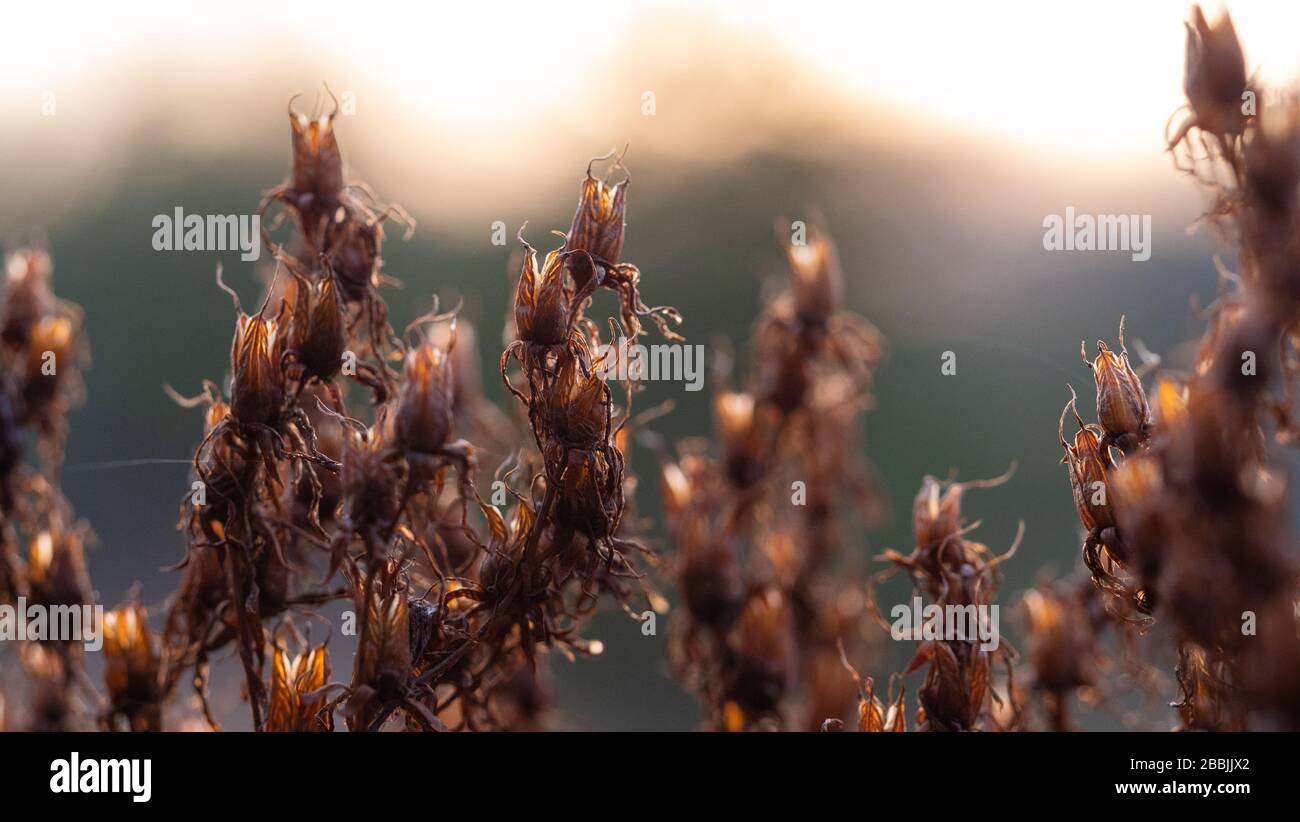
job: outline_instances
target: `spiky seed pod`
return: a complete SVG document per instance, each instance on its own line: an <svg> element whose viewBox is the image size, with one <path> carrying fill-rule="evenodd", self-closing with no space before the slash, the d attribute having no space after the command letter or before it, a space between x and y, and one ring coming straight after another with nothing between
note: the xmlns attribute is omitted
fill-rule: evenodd
<svg viewBox="0 0 1300 822"><path fill-rule="evenodd" d="M266 731L296 732L333 731L333 718L329 712L322 712L326 702L324 694L312 695L328 684L330 668L325 642L293 655L278 644L274 651L270 686L270 697L265 727Z"/></svg>
<svg viewBox="0 0 1300 822"><path fill-rule="evenodd" d="M556 382L544 395L546 428L545 436L573 449L590 450L604 444L608 430L611 398L608 386L596 371L583 375L575 357L562 360Z"/></svg>
<svg viewBox="0 0 1300 822"><path fill-rule="evenodd" d="M565 264L573 280L576 294L580 303L598 287L618 292L620 300L620 318L624 331L631 337L639 336L641 329L640 317L649 318L668 340L682 340L672 329L671 324L680 324L682 318L678 311L670 306L649 307L643 301L639 291L640 271L634 264L618 262L623 247L626 206L626 192L630 177L613 186L593 177L590 163L583 185L578 208L563 248ZM620 156L613 167L626 171Z"/></svg>
<svg viewBox="0 0 1300 822"><path fill-rule="evenodd" d="M41 420L49 410L49 406L68 383L69 375L75 368L75 353L76 331L72 320L67 316L47 315L41 319L31 328L21 394L25 415L28 419Z"/></svg>
<svg viewBox="0 0 1300 822"><path fill-rule="evenodd" d="M288 114L291 127L291 157L292 169L290 183L296 205L303 215L329 213L338 203L344 188L343 161L333 126L337 110L313 119L304 114L294 112L291 99ZM308 229L311 220L304 219L304 229Z"/></svg>
<svg viewBox="0 0 1300 822"><path fill-rule="evenodd" d="M780 591L771 588L754 593L749 597L731 634L731 647L738 660L727 688L729 699L739 705L748 724L776 713L795 673L796 649L789 601Z"/></svg>
<svg viewBox="0 0 1300 822"><path fill-rule="evenodd" d="M310 279L291 265L296 283L292 314L289 321L288 348L295 360L303 365L306 377L314 377L327 382L339 373L348 341L346 311L335 276L328 268Z"/></svg>
<svg viewBox="0 0 1300 822"><path fill-rule="evenodd" d="M1184 89L1193 113L1194 125L1208 133L1223 137L1240 134L1245 124L1245 117L1242 110L1243 92L1248 88L1244 54L1231 19L1226 10L1211 24L1198 6L1193 6L1192 21L1187 24Z"/></svg>
<svg viewBox="0 0 1300 822"><path fill-rule="evenodd" d="M76 530L55 523L38 533L31 541L27 565L30 594L34 603L49 606L91 604L94 600L85 563L82 538Z"/></svg>
<svg viewBox="0 0 1300 822"><path fill-rule="evenodd" d="M347 203L336 207L327 217L324 238L319 249L325 254L331 268L337 276L347 299L352 302L379 301L373 290L377 287L384 236L382 221L358 203ZM376 306L386 312L381 300Z"/></svg>
<svg viewBox="0 0 1300 822"><path fill-rule="evenodd" d="M955 536L961 528L961 499L965 487L960 484L953 484L945 488L935 477L928 475L923 478L921 487L913 503L913 531L918 548L932 548Z"/></svg>
<svg viewBox="0 0 1300 822"><path fill-rule="evenodd" d="M766 408L757 406L754 396L744 392L721 392L714 398L714 417L718 434L722 445L727 478L739 489L747 489L762 479L767 446L764 422Z"/></svg>
<svg viewBox="0 0 1300 822"><path fill-rule="evenodd" d="M360 537L370 560L383 560L390 535L400 516L403 474L400 465L401 449L394 442L394 426L385 406L380 410L377 421L368 429L351 428L344 433L343 459L339 477L341 499L337 518L341 526L331 546L331 574L342 566L349 543L354 535Z"/></svg>
<svg viewBox="0 0 1300 822"><path fill-rule="evenodd" d="M1064 438L1063 430L1065 411L1074 408L1073 399L1062 412L1061 421L1060 440L1065 452L1061 462L1067 466L1075 507L1085 530L1091 533L1106 528L1113 528L1116 523L1110 500L1108 462L1102 450L1102 435L1092 426L1086 425L1075 411L1075 417L1079 427L1072 444Z"/></svg>
<svg viewBox="0 0 1300 822"><path fill-rule="evenodd" d="M924 730L960 731L974 729L989 691L990 667L989 654L974 645L966 643L935 641L923 644L917 659L931 662L928 673L918 693L919 701L924 713Z"/></svg>
<svg viewBox="0 0 1300 822"><path fill-rule="evenodd" d="M574 255L571 261L571 270L576 287L580 292L597 273L592 262L603 267L618 264L624 240L627 186L631 180L625 179L612 186L593 176L590 164L582 185L579 203L565 245L566 250L587 253Z"/></svg>
<svg viewBox="0 0 1300 822"><path fill-rule="evenodd" d="M801 321L809 326L824 327L838 309L843 287L843 278L835 248L829 238L821 234L816 234L800 245L787 243L785 247L787 260L791 276L792 292L796 314Z"/></svg>
<svg viewBox="0 0 1300 822"><path fill-rule="evenodd" d="M357 603L363 606L367 601L369 606L360 608L367 621L365 646L358 648L353 677L353 687L367 686L382 696L399 696L404 694L405 684L411 673L411 658L409 608L406 593L392 586L386 591L376 591L374 595L366 598L364 581L357 587Z"/></svg>
<svg viewBox="0 0 1300 822"><path fill-rule="evenodd" d="M1185 381L1161 374L1156 380L1153 393L1155 398L1151 408L1155 427L1162 437L1168 437L1169 432L1181 431L1188 421L1188 391Z"/></svg>
<svg viewBox="0 0 1300 822"><path fill-rule="evenodd" d="M1093 636L1084 613L1077 600L1064 594L1051 585L1041 585L1025 593L1023 603L1028 625L1028 656L1038 685L1056 695L1061 696L1075 689L1091 685L1095 679L1097 659Z"/></svg>
<svg viewBox="0 0 1300 822"><path fill-rule="evenodd" d="M1123 342L1124 324L1121 318L1120 329L1121 354L1116 355L1101 339L1096 342L1098 354L1091 363L1081 342L1080 355L1092 372L1096 386L1096 400L1098 420L1107 435L1105 445L1116 444L1128 454L1147 440L1151 429L1151 418L1149 404L1140 380L1131 365Z"/></svg>
<svg viewBox="0 0 1300 822"><path fill-rule="evenodd" d="M548 252L539 274L535 249L525 243L526 250L523 267L516 291L514 309L515 326L518 339L528 344L539 346L563 345L568 340L571 317L570 297L564 286L563 273L563 256L557 251Z"/></svg>
<svg viewBox="0 0 1300 822"><path fill-rule="evenodd" d="M692 619L700 625L715 629L727 629L733 624L745 605L746 593L743 573L734 539L713 534L708 526L707 518L702 514L691 514L688 522L679 530L678 539L681 566L679 572L683 602Z"/></svg>
<svg viewBox="0 0 1300 822"><path fill-rule="evenodd" d="M282 360L285 348L284 323L288 316L288 305L282 301L278 314L272 318L264 316L265 306L256 316L239 313L231 351L232 372L230 412L235 421L244 426L257 425L276 427L280 424L285 410L286 388Z"/></svg>
<svg viewBox="0 0 1300 822"><path fill-rule="evenodd" d="M417 452L432 453L439 451L447 441L451 433L454 401L454 379L451 360L445 351L427 342L410 350L406 356L402 383L397 396L393 417L396 439L403 448Z"/></svg>
<svg viewBox="0 0 1300 822"><path fill-rule="evenodd" d="M104 617L104 626L105 684L113 716L124 716L133 731L161 731L162 718L161 693L159 679L159 655L149 628L147 612L142 604L136 601L123 604L107 612Z"/></svg>
<svg viewBox="0 0 1300 822"><path fill-rule="evenodd" d="M13 347L26 347L32 329L40 320L52 314L58 303L51 289L50 282L52 276L53 262L49 254L41 249L20 249L9 256L6 265L6 279L2 312L0 316L0 339Z"/></svg>

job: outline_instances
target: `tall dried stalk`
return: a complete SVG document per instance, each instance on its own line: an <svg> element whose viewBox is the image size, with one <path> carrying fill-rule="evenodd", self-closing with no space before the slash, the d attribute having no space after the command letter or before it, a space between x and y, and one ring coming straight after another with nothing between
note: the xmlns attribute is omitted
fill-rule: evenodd
<svg viewBox="0 0 1300 822"><path fill-rule="evenodd" d="M1248 80L1242 48L1227 14L1211 24L1197 7L1188 26L1185 88L1189 105L1169 145L1181 168L1206 185L1215 203L1205 218L1237 252L1240 274L1223 273L1223 285L1192 373L1160 373L1151 404L1123 353L1116 355L1101 344L1094 364L1099 427L1081 421L1073 446L1065 441L1079 511L1088 534L1084 554L1093 577L1118 615L1141 622L1168 620L1177 635L1181 726L1200 729L1293 728L1300 726L1300 653L1295 614L1297 579L1278 446L1294 440L1292 397L1300 360L1295 338L1300 320L1300 218L1296 195L1300 177L1300 106L1293 98L1274 103Z"/></svg>

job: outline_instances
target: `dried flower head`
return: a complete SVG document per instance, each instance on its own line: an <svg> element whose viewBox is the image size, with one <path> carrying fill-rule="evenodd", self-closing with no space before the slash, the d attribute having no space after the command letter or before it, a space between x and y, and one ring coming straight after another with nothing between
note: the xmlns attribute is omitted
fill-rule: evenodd
<svg viewBox="0 0 1300 822"><path fill-rule="evenodd" d="M124 718L132 731L157 731L162 729L162 708L159 675L160 659L149 628L147 611L136 599L104 613L104 625L105 685L111 703L107 723L111 728L118 716Z"/></svg>
<svg viewBox="0 0 1300 822"><path fill-rule="evenodd" d="M2 318L0 322L0 339L10 346L26 346L32 328L37 322L55 312L59 304L50 287L53 267L53 262L48 252L40 249L30 248L16 251L8 257L6 265L6 277Z"/></svg>
<svg viewBox="0 0 1300 822"><path fill-rule="evenodd" d="M1106 435L1101 445L1102 449L1114 445L1129 453L1145 442L1150 433L1151 417L1147 398L1140 380L1130 363L1124 341L1124 321L1121 317L1119 336L1121 351L1117 356L1102 340L1097 341L1098 354L1093 362L1088 360L1083 343L1080 348L1081 357L1092 372L1096 385L1098 419Z"/></svg>
<svg viewBox="0 0 1300 822"><path fill-rule="evenodd" d="M292 139L292 162L291 187L299 208L305 210L313 205L326 209L338 201L344 188L343 162L333 125L338 109L336 99L332 111L314 117L292 110L295 98L290 100L288 110Z"/></svg>
<svg viewBox="0 0 1300 822"><path fill-rule="evenodd" d="M1181 126L1178 133L1169 143L1176 146L1193 127L1220 138L1225 138L1242 133L1245 121L1242 109L1243 94L1247 89L1247 77L1243 51L1231 19L1226 10L1212 23L1207 20L1199 6L1193 6L1192 19L1186 26L1187 31L1184 88L1192 113Z"/></svg>
<svg viewBox="0 0 1300 822"><path fill-rule="evenodd" d="M270 698L265 729L269 731L333 731L332 713L324 710L326 703L325 695L320 692L327 686L330 670L326 642L309 646L294 655L278 643L274 651L270 687Z"/></svg>
<svg viewBox="0 0 1300 822"><path fill-rule="evenodd" d="M575 285L579 291L585 289L592 277L603 277L604 273L595 268L608 269L618 263L624 240L626 193L630 176L613 185L591 174L595 159L589 165L582 185L579 203L565 244L565 250L579 252L571 262ZM616 162L614 168L621 168L621 156Z"/></svg>

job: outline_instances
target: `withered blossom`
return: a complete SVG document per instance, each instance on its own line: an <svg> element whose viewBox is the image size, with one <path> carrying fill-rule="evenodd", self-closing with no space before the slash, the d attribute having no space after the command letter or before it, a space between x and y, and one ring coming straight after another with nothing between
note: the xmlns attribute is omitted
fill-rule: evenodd
<svg viewBox="0 0 1300 822"><path fill-rule="evenodd" d="M1186 55L1183 86L1191 112L1168 144L1172 147L1178 145L1194 127L1224 140L1242 133L1246 121L1243 106L1248 85L1244 54L1231 19L1226 10L1213 22L1208 21L1199 6L1193 6L1191 21L1186 24Z"/></svg>
<svg viewBox="0 0 1300 822"><path fill-rule="evenodd" d="M1085 364L1092 372L1096 385L1097 418L1106 434L1100 446L1104 450L1113 445L1130 454L1147 440L1150 433L1151 421L1149 404L1140 380L1131 365L1124 342L1124 322L1121 317L1119 336L1121 350L1118 355L1109 349L1103 341L1097 340L1098 355L1090 362L1081 342L1080 353Z"/></svg>
<svg viewBox="0 0 1300 822"><path fill-rule="evenodd" d="M328 683L330 667L325 643L309 646L294 655L278 644L273 654L269 702L265 730L270 731L333 731L332 713L324 710L326 703L325 695L320 693Z"/></svg>
<svg viewBox="0 0 1300 822"><path fill-rule="evenodd" d="M118 717L123 718L131 731L157 731L162 729L162 694L159 676L160 660L148 622L148 615L143 605L137 600L123 604L105 613L103 627L103 650L105 658L105 686L110 702L107 724L113 728Z"/></svg>

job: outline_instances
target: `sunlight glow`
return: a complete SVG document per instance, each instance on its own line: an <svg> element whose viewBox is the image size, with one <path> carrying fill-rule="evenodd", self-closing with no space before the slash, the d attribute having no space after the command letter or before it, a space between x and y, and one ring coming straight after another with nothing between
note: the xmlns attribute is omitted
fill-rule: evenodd
<svg viewBox="0 0 1300 822"><path fill-rule="evenodd" d="M637 37L642 23L679 14L686 24L704 14L744 37L766 37L817 70L829 87L887 102L967 130L1061 151L1148 151L1160 143L1153 125L1180 103L1183 27L1190 5L1182 0L1100 1L1086 4L1030 2L845 3L840 0L715 0L683 6L639 0L623 3L574 2L551 4L508 2L369 7L335 0L273 4L239 1L211 7L145 0L120 6L80 5L73 12L54 4L18 4L7 10L9 36L0 52L0 102L10 104L72 81L111 82L111 65L132 55L157 53L160 73L169 59L213 67L212 71L251 71L260 55L304 53L341 62L397 103L459 132L471 133L486 123L535 128L556 105L571 112L602 78L602 68L620 59L616 49ZM1268 80L1290 82L1300 71L1300 51L1293 46L1300 5L1247 0L1230 4L1251 65ZM887 131L890 122L863 124Z"/></svg>

